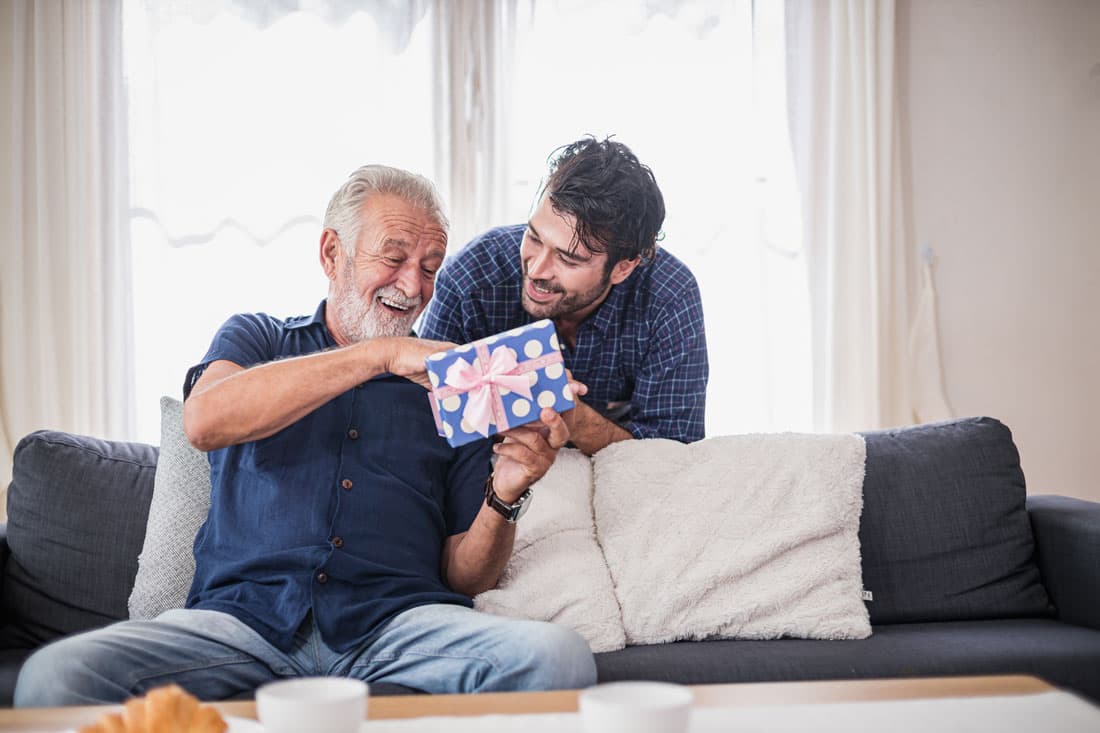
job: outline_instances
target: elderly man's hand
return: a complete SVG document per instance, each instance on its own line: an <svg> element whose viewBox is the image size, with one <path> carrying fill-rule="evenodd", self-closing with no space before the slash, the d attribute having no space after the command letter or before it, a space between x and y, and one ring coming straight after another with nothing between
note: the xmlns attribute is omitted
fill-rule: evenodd
<svg viewBox="0 0 1100 733"><path fill-rule="evenodd" d="M494 444L493 448L497 458L494 474L494 491L502 500L510 503L516 501L523 492L546 473L555 460L557 451L569 441L569 430L561 415L549 408L544 408L539 415L541 420L500 433L504 441Z"/></svg>
<svg viewBox="0 0 1100 733"><path fill-rule="evenodd" d="M385 368L389 373L406 378L419 384L427 389L431 389L425 366L425 360L430 354L454 348L456 344L412 337L379 337L366 342L383 351Z"/></svg>

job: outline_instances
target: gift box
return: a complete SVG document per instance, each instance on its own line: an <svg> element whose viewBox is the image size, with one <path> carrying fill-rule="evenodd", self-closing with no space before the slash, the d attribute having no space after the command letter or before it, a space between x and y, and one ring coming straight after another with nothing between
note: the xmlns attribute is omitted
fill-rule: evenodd
<svg viewBox="0 0 1100 733"><path fill-rule="evenodd" d="M429 397L439 432L454 448L536 420L542 408L549 407L560 413L574 406L557 335L552 320L543 320L429 356L425 361L432 391Z"/></svg>

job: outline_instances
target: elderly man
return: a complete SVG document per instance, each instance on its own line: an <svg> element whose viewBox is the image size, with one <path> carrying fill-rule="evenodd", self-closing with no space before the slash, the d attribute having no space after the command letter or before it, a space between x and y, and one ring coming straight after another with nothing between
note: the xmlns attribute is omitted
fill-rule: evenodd
<svg viewBox="0 0 1100 733"><path fill-rule="evenodd" d="M526 224L497 228L478 236L441 269L435 296L419 330L423 337L463 342L475 340L543 318L553 319L562 341L566 365L574 378L588 386L587 397L565 415L574 445L589 455L611 443L631 438L667 438L688 442L704 438L704 414L708 367L701 297L695 278L685 265L656 243L665 213L663 198L652 172L621 142L584 138L563 148L554 160L533 214Z"/></svg>
<svg viewBox="0 0 1100 733"><path fill-rule="evenodd" d="M430 297L446 245L446 222L437 193L428 180L397 169L370 165L357 170L330 200L320 241L320 262L330 282L328 296L313 315L280 320L263 314L235 315L218 331L205 358L188 372L184 387L184 428L192 444L210 454L212 487L210 515L195 540L196 572L185 609L169 611L152 621L127 621L54 643L35 654L22 669L16 692L17 706L113 703L172 681L204 699L227 699L276 678L304 675L351 676L439 693L583 687L595 681L594 661L585 641L571 630L545 623L500 618L473 611L471 596L495 586L511 552L515 526L499 507L513 503L546 471L570 433L561 416L545 409L537 423L509 431L501 443L483 441L453 450L437 435L425 390L424 357L451 344L409 338L410 327Z"/></svg>

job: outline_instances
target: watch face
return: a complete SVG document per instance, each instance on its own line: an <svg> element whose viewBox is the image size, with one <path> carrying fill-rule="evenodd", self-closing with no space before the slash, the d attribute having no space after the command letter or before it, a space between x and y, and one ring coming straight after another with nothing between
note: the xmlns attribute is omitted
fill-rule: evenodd
<svg viewBox="0 0 1100 733"><path fill-rule="evenodd" d="M533 495L529 489L528 491L519 498L518 506L513 505L514 518L513 521L516 521L526 513L530 504Z"/></svg>

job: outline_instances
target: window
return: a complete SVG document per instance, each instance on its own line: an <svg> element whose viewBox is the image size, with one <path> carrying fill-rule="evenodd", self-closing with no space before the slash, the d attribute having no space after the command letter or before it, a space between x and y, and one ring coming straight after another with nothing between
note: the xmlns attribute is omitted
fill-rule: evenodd
<svg viewBox="0 0 1100 733"><path fill-rule="evenodd" d="M411 3L397 20L373 12L289 12L229 4L216 13L182 12L177 5L129 0L126 11L126 60L130 94L131 194L139 439L158 442L160 394L179 395L185 369L202 357L216 328L233 312L262 310L280 316L312 312L327 287L316 257L320 223L328 197L348 172L364 162L380 162L413 169L437 180L447 167L438 142L447 131L438 121L438 92L445 83L435 51L439 20L434 3ZM508 80L499 104L501 174L491 185L504 188L505 220L479 222L480 227L525 221L550 151L585 134L615 135L653 169L666 199L665 247L692 267L703 291L711 364L707 434L810 428L808 320L805 281L785 124L782 4L703 0L631 5L609 1L541 0L516 4L515 33L470 44L476 50L498 43L497 53L485 55Z"/></svg>

